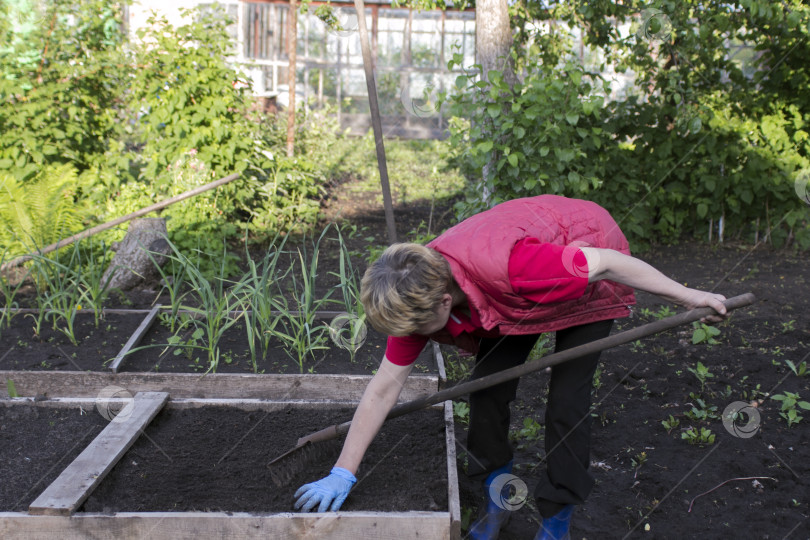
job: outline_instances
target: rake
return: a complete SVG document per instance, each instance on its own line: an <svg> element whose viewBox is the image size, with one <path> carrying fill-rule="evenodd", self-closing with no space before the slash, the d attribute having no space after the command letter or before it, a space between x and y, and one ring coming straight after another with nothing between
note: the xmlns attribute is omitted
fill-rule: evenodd
<svg viewBox="0 0 810 540"><path fill-rule="evenodd" d="M551 354L535 361L530 362L483 377L469 381L393 407L385 419L388 420L449 400L477 391L574 359L627 343L683 325L694 322L716 313L712 308L707 307L692 310L656 321L569 349ZM299 439L295 447L268 463L273 481L280 488L305 468L309 462L324 455L328 448L315 444L335 439L347 433L352 421L333 425ZM729 312L752 304L756 300L752 292L726 299L723 303Z"/></svg>

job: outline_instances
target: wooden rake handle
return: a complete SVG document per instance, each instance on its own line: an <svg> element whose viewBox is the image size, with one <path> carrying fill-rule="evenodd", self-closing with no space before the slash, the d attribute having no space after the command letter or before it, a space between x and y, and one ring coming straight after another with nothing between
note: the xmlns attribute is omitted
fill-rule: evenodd
<svg viewBox="0 0 810 540"><path fill-rule="evenodd" d="M706 307L688 311L656 321L569 349L548 355L535 361L530 362L483 377L466 382L424 397L401 404L391 409L385 420L401 416L443 401L450 400L477 391L574 359L627 343L683 325L697 321L707 316L716 314L714 309ZM333 439L348 432L351 421L334 425L299 439L297 445L299 447L309 442L318 442ZM723 303L728 311L751 305L756 300L752 292L726 299Z"/></svg>

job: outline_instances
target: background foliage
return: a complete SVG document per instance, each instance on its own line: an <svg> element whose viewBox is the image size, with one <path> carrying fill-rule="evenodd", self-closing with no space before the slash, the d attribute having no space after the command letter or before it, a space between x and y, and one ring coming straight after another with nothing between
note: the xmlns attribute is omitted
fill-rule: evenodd
<svg viewBox="0 0 810 540"><path fill-rule="evenodd" d="M277 132L251 116L251 100L242 75L226 62L233 49L226 30L230 22L221 11L210 7L184 13L187 24L174 28L163 18L154 18L131 44L122 32L120 5L93 0L86 2L15 0L0 0L0 169L7 189L23 192L34 184L48 196L73 203L71 218L55 228L35 219L31 225L37 232L25 231L28 239L44 245L93 224L110 220L238 171L239 180L163 210L173 242L181 249L221 250L221 243L210 241L246 234L254 241L262 241L282 230L305 228L315 222L325 179L324 169L304 153L293 159L282 157L283 142ZM0 244L14 252L26 252L17 224L19 215L4 214L0 222ZM51 166L75 180L67 191L63 182L40 182ZM21 208L20 197L0 207L0 212ZM123 229L109 234L111 240L123 237ZM312 140L304 135L302 146Z"/></svg>
<svg viewBox="0 0 810 540"><path fill-rule="evenodd" d="M63 238L69 236L71 232L81 227L81 220L73 202L75 194L80 187L75 169L69 164L55 166L48 166L33 178L24 182L5 172L0 173L0 228L11 233L5 239L3 252L14 253L27 253L49 244L51 237Z"/></svg>
<svg viewBox="0 0 810 540"><path fill-rule="evenodd" d="M637 245L715 234L722 219L726 236L810 248L808 211L793 187L802 172L810 170L808 67L810 8L797 0L777 4L749 0L718 4L690 1L545 3L521 0L510 5L515 39L513 54L520 81L512 88L494 71L482 82L474 71L460 77L449 103L454 115L449 152L468 177L479 180L459 207L462 216L507 198L548 192L591 199L610 209ZM49 243L67 234L130 212L238 170L239 181L164 210L175 245L185 250L221 246L208 240L241 233L261 242L281 230L304 229L316 221L325 184L350 173L345 154L335 151L340 134L328 111L300 110L295 158L284 156L285 119L254 119L241 74L229 66L228 19L218 10L190 11L183 26L174 29L157 17L133 44L122 34L120 6L95 0L76 3L64 1L0 0L0 184L6 199L0 207L0 245L22 251L28 242ZM34 187L46 198L72 207L57 226L30 217L38 212L21 196ZM608 78L612 72L633 74L633 84L624 89ZM573 35L580 32L587 47L582 57L571 55ZM403 172L439 180L444 171L425 165L425 170ZM493 193L489 201L481 201L481 182ZM482 180L480 170L494 158L495 165ZM69 184L42 178L75 177ZM418 195L402 192L403 201ZM352 145L366 148L368 139Z"/></svg>
<svg viewBox="0 0 810 540"><path fill-rule="evenodd" d="M493 195L487 203L482 202L480 183L458 207L463 216L507 198L543 193L588 198L608 208L635 243L672 242L687 236L705 237L722 220L726 235L744 239L767 238L779 246L793 241L802 249L810 248L807 207L796 195L795 182L810 165L808 71L810 8L797 0L777 4L750 0L720 4L691 1L623 2L566 2L546 7L543 3L524 0L512 6L516 40L513 52L521 79L512 89L493 71L485 82L471 75L459 77L451 106L457 118L470 118L470 123L456 119L452 133L458 160L470 177L479 177L483 165L494 155L497 165L481 182ZM619 92L603 77L611 71L635 74L633 86ZM570 53L573 32L581 32L589 50L582 61ZM557 21L565 24L537 25L536 21Z"/></svg>
<svg viewBox="0 0 810 540"><path fill-rule="evenodd" d="M55 163L72 163L80 172L102 161L111 141L117 139L118 113L128 67L122 48L124 40L120 25L120 5L96 0L81 3L78 10L74 2L59 0L43 3L24 0L14 3L0 1L0 17L4 22L0 27L0 171L6 171L22 181L31 178L45 165Z"/></svg>

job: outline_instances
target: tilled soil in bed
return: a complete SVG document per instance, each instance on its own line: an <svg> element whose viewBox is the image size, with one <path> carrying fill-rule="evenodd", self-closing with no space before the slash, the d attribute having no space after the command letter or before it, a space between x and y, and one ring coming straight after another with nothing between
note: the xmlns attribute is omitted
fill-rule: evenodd
<svg viewBox="0 0 810 540"><path fill-rule="evenodd" d="M37 497L81 452L101 431L109 423L94 410L78 409L59 409L22 404L0 406L0 486L0 511L27 511L28 507Z"/></svg>
<svg viewBox="0 0 810 540"><path fill-rule="evenodd" d="M0 330L0 370L50 370L69 371L102 370L107 362L114 358L126 343L132 333L138 328L144 316L136 314L108 314L96 325L93 313L85 312L76 314L74 333L77 342L75 345L64 332L54 328L50 322L44 322L39 329L39 335L35 331L36 322L33 314L18 314L13 317L9 326Z"/></svg>
<svg viewBox="0 0 810 540"><path fill-rule="evenodd" d="M273 412L206 407L199 409L165 409L151 422L142 435L83 505L82 511L94 512L141 511L244 511L270 513L293 511L294 493L302 485L327 476L337 456L339 443L319 443L317 452L301 454L306 458L294 459L270 469L268 463L294 446L299 437L351 418L352 409L289 409ZM373 443L357 475L358 481L341 510L349 511L447 511L447 464L443 412L436 410L425 410L388 422Z"/></svg>
<svg viewBox="0 0 810 540"><path fill-rule="evenodd" d="M65 334L47 325L42 327L38 336L33 330L34 322L31 315L18 314L0 334L0 370L51 371L107 371L112 361L144 319L146 314L107 314L97 328L90 313L77 314L76 345ZM372 374L378 367L385 349L386 337L370 328L352 356L347 348L326 337L317 349L311 349L300 365L296 351L282 345L278 339L272 339L266 354L258 346L255 359L251 356L244 324L240 320L225 332L218 343L219 359L215 373L263 373ZM157 319L138 345L125 355L119 366L119 372L200 373L209 370L209 355L204 339L193 339L194 327L172 328ZM426 347L415 363L414 373L438 373L431 347ZM174 335L180 342L172 345Z"/></svg>

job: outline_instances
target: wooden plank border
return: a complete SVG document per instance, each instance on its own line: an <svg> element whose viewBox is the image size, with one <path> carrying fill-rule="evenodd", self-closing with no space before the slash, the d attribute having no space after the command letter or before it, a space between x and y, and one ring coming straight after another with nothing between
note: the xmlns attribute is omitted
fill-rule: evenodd
<svg viewBox="0 0 810 540"><path fill-rule="evenodd" d="M70 517L54 516L32 516L24 513L0 512L0 536L5 540L85 540L89 538L107 538L119 540L137 540L161 538L176 540L198 540L204 538L259 539L305 539L356 540L385 538L439 540L450 540L448 512L344 512L299 514L293 513L267 514L209 512L169 512L98 514L77 513Z"/></svg>
<svg viewBox="0 0 810 540"><path fill-rule="evenodd" d="M168 400L169 394L164 392L140 392L116 415L106 418L111 421L102 431L56 479L45 489L29 507L29 514L69 516L75 512L134 442L149 423L153 419Z"/></svg>
<svg viewBox="0 0 810 540"><path fill-rule="evenodd" d="M461 537L461 519L460 496L458 486L458 474L454 420L453 409L453 402L450 400L444 402L444 415L446 439L447 473L448 497L448 507L450 523L450 538L454 540L459 540Z"/></svg>
<svg viewBox="0 0 810 540"><path fill-rule="evenodd" d="M441 352L440 345L436 342L432 341L430 342L432 345L434 358L437 366L438 374L438 387L440 390L446 387L447 381L446 369L443 356Z"/></svg>
<svg viewBox="0 0 810 540"><path fill-rule="evenodd" d="M148 312L148 313L144 319L114 359L110 366L110 370L114 373L117 373L120 365L124 359L125 355L133 348L139 344L143 337L149 330L154 322L162 306L158 305Z"/></svg>
<svg viewBox="0 0 810 540"><path fill-rule="evenodd" d="M431 540L458 540L460 536L460 517L452 405L449 401L432 408L443 408L448 458L448 510L436 512L415 511L399 512L276 513L184 512L123 512L112 514L87 513L77 512L70 516L36 515L19 512L0 512L0 538L12 540L49 540L56 538L63 540L84 540L88 538L111 538L126 540L141 540L145 538L166 538L196 540L200 538L233 538L237 539L281 538L297 540L324 538L339 540L352 540L384 538L415 538ZM188 399L168 402L166 407L183 406L224 405L233 406L234 402L250 405L260 400ZM24 403L40 406L50 406L49 401L34 401L25 397L11 400L0 400L0 407ZM84 400L77 398L67 398L53 402L75 407ZM303 402L295 405L315 407L334 407L335 403ZM264 401L265 406L284 406Z"/></svg>
<svg viewBox="0 0 810 540"><path fill-rule="evenodd" d="M207 375L176 373L130 373L51 371L0 371L0 395L6 396L6 382L11 379L19 396L74 397L96 397L101 390L109 386L117 386L126 389L132 394L142 391L161 391L170 393L173 398L243 398L285 400L299 399L359 401L372 375L308 374L211 374ZM400 401L409 401L436 391L438 387L438 376L417 374L409 376L400 396Z"/></svg>
<svg viewBox="0 0 810 540"><path fill-rule="evenodd" d="M168 409L191 409L205 407L224 407L235 408L248 411L277 411L292 407L304 409L326 409L345 408L347 412L347 421L350 420L357 405L357 401L313 400L275 400L253 399L203 398L172 398L163 406ZM101 399L81 398L62 398L44 399L25 397L23 398L0 399L0 408L24 405L46 408L56 408L93 410ZM125 403L130 398L126 392L119 392L108 399L104 398L102 403ZM444 404L436 404L426 408L444 411Z"/></svg>

